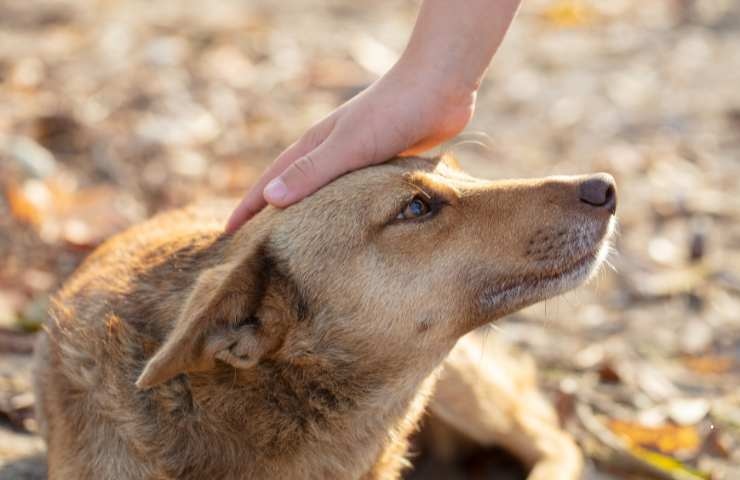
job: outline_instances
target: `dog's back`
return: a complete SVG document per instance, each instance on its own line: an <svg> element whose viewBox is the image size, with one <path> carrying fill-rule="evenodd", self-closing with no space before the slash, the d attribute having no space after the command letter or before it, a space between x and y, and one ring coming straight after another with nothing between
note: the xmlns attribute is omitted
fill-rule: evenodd
<svg viewBox="0 0 740 480"><path fill-rule="evenodd" d="M49 469L53 478L98 478L102 470L104 478L136 478L145 462L138 461L148 452L135 450L136 440L146 431L140 426L152 420L136 416L147 409L146 400L139 398L131 388L144 364L164 337L179 305L175 304L180 293L190 287L199 270L210 261L217 261L220 235L227 208L197 207L158 216L112 239L91 255L53 300L47 335L41 335L36 348L36 376L37 414L41 433L47 441ZM172 409L181 408L173 396Z"/></svg>

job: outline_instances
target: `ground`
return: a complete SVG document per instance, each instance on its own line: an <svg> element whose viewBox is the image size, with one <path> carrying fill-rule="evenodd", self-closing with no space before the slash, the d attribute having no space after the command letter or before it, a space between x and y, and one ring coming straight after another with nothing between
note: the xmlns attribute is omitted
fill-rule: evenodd
<svg viewBox="0 0 740 480"><path fill-rule="evenodd" d="M481 89L475 118L464 134L435 152L451 151L471 173L492 179L608 171L618 180L620 225L611 264L590 286L507 318L491 330L537 358L541 382L588 456L587 478L740 478L740 4L731 0L526 0ZM418 3L407 0L267 2L144 0L3 0L0 4L0 378L0 479L41 478L44 446L36 436L29 388L30 352L34 334L44 318L49 295L92 248L109 235L156 212L211 195L241 195L270 160L314 122L374 80L392 64L406 40ZM492 453L453 464L449 478L498 478L490 468L500 456Z"/></svg>

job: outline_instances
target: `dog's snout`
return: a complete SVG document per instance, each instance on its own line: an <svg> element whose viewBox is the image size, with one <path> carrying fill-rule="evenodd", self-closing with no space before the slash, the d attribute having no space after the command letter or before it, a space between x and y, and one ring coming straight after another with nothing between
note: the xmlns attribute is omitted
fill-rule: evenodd
<svg viewBox="0 0 740 480"><path fill-rule="evenodd" d="M603 208L608 210L612 214L616 213L617 198L615 182L612 176L604 173L589 177L580 184L579 189L579 195L580 201L597 208Z"/></svg>

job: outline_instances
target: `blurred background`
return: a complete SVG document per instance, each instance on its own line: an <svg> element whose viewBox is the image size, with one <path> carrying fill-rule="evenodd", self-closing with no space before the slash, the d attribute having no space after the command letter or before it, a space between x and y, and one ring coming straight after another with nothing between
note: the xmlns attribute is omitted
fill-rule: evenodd
<svg viewBox="0 0 740 480"><path fill-rule="evenodd" d="M526 0L480 91L475 120L459 138L430 153L452 152L471 173L493 179L609 171L619 185L619 235L608 268L590 286L508 317L490 333L536 357L542 386L556 405L562 421L588 455L586 479L740 479L740 3L735 0ZM49 295L86 255L106 237L154 213L212 195L242 195L267 164L309 126L378 77L395 61L409 34L419 4L409 0L194 1L183 0L0 0L0 479L43 478L42 444L35 434L30 375L32 339L44 321ZM491 450L453 459L446 478L521 478L521 469ZM414 478L423 478L423 452Z"/></svg>

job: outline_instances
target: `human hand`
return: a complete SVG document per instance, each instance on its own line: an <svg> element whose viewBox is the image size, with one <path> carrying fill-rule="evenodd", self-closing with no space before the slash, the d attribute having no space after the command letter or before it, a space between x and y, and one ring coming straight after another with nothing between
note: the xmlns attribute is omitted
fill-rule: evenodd
<svg viewBox="0 0 740 480"><path fill-rule="evenodd" d="M476 93L474 89L459 88L442 78L433 78L410 67L398 66L312 127L296 142L279 155L243 199L229 220L226 231L233 232L268 203L280 207L286 207L304 198L344 173L384 161L398 154L416 154L433 147L454 136L466 126L473 114Z"/></svg>
<svg viewBox="0 0 740 480"><path fill-rule="evenodd" d="M343 173L387 160L399 154L416 154L433 147L454 136L465 127L473 115L477 89L488 65L516 13L520 0L466 0L463 5L447 0L424 0L407 48L398 63L375 83L312 127L298 141L282 152L243 199L228 221L227 232L233 232L269 203L278 207L285 207L304 198Z"/></svg>

